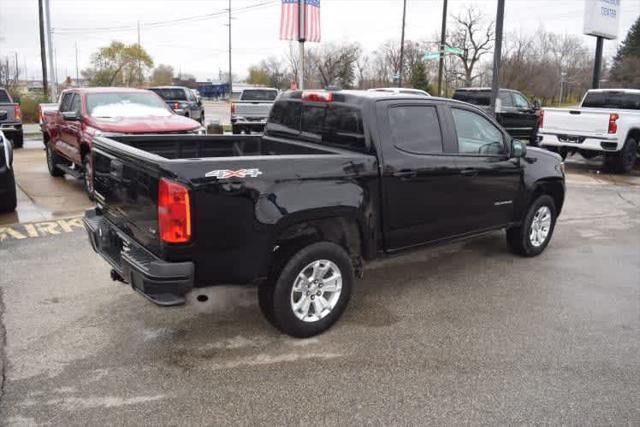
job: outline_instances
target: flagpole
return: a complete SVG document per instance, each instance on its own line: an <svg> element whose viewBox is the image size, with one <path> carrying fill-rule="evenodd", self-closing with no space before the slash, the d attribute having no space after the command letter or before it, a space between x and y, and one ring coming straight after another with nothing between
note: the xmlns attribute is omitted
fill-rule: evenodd
<svg viewBox="0 0 640 427"><path fill-rule="evenodd" d="M299 90L304 90L304 52L305 32L306 28L305 23L305 0L298 0L298 14L299 22L298 20L299 28L298 40L299 42L299 71L298 75L299 79L298 86Z"/></svg>

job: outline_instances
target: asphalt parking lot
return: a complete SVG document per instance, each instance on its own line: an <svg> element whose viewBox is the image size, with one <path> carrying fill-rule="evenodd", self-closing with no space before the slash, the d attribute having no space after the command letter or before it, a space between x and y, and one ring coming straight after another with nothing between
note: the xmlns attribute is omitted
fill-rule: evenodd
<svg viewBox="0 0 640 427"><path fill-rule="evenodd" d="M625 177L602 173L598 159L588 162L575 155L567 163L567 200L549 248L533 260L514 257L506 250L503 233L493 233L475 240L415 252L368 265L364 280L359 281L346 314L330 331L314 339L298 340L280 335L259 315L254 288L220 287L210 292L210 302L169 309L153 306L123 285L110 281L108 265L92 252L77 216L86 206L79 183L69 180L51 181L37 140L16 154L16 170L22 197L36 211L0 219L0 366L3 373L0 391L0 424L105 425L135 424L176 425L209 424L522 424L640 424L640 168Z"/></svg>

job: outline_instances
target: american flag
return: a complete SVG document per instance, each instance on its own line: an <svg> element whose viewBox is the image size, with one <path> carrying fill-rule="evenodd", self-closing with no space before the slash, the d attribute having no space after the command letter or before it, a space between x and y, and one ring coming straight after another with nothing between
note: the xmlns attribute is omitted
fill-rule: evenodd
<svg viewBox="0 0 640 427"><path fill-rule="evenodd" d="M299 27L299 0L282 0L280 38L282 40L300 40ZM320 0L303 0L305 5L305 17L304 40L311 42L320 42Z"/></svg>

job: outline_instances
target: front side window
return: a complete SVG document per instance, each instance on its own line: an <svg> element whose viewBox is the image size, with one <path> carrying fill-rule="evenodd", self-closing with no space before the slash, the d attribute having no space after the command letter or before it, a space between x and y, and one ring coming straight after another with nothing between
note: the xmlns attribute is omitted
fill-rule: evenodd
<svg viewBox="0 0 640 427"><path fill-rule="evenodd" d="M388 110L388 114L393 142L394 146L399 150L415 154L423 154L442 153L443 149L442 136L439 122L436 107L423 105L394 106Z"/></svg>
<svg viewBox="0 0 640 427"><path fill-rule="evenodd" d="M81 98L79 94L77 94L72 98L71 105L69 111L72 111L78 114L78 115L81 114Z"/></svg>
<svg viewBox="0 0 640 427"><path fill-rule="evenodd" d="M65 93L60 104L59 111L62 112L66 112L71 111L71 104L74 93L72 92L69 92Z"/></svg>
<svg viewBox="0 0 640 427"><path fill-rule="evenodd" d="M499 98L503 107L513 107L513 103L511 97L511 95L507 92L501 92L503 91L499 92Z"/></svg>
<svg viewBox="0 0 640 427"><path fill-rule="evenodd" d="M458 144L458 151L462 154L497 155L505 153L502 132L492 123L480 114L470 111L456 108L452 108L452 112L456 128Z"/></svg>
<svg viewBox="0 0 640 427"><path fill-rule="evenodd" d="M517 93L513 93L514 103L515 107L517 108L521 108L526 109L530 108L528 101L521 95Z"/></svg>

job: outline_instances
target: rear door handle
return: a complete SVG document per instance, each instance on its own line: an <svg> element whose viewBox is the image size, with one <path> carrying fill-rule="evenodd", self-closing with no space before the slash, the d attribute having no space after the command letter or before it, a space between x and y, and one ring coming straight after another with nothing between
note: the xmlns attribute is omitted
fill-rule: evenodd
<svg viewBox="0 0 640 427"><path fill-rule="evenodd" d="M465 168L460 171L461 176L462 175L467 176L474 176L478 175L478 170L474 168Z"/></svg>

